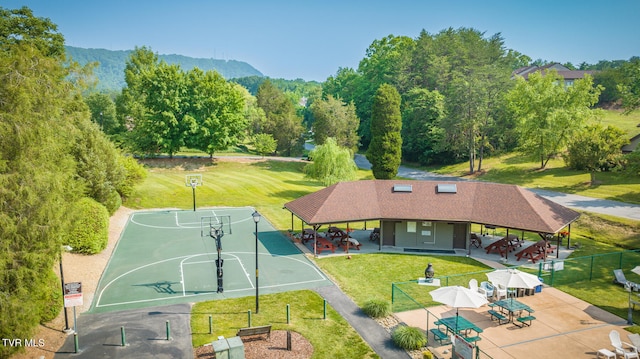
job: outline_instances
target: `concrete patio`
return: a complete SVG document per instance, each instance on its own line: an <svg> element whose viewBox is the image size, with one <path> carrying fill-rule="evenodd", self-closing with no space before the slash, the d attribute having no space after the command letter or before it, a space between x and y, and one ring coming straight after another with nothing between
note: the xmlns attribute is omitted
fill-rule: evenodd
<svg viewBox="0 0 640 359"><path fill-rule="evenodd" d="M496 359L529 358L533 357L544 358L560 357L573 358L594 358L599 349L605 348L612 350L608 334L612 330L618 330L623 341L627 341L626 323L623 319L560 291L546 286L541 292L531 296L525 296L517 299L535 310L536 319L530 327L520 328L511 323L500 325L490 319L487 305L477 309L468 309L460 308L459 313L484 331L479 336L483 339L477 342L478 347L489 356ZM437 317L455 316L456 310L443 305L427 308L431 314L423 309L399 313L395 314L400 320L408 325L425 329L434 327L433 323ZM450 358L451 345L433 347L438 357ZM429 345L437 345L436 341L429 334Z"/></svg>

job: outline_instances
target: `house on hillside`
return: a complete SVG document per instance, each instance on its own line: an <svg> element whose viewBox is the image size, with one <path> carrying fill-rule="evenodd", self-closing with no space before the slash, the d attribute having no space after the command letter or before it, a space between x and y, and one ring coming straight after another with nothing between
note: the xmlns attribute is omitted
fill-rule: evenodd
<svg viewBox="0 0 640 359"><path fill-rule="evenodd" d="M380 246L391 246L420 251L470 249L471 224L476 224L546 234L558 234L580 217L579 213L542 197L524 188L514 185L469 181L364 180L366 181L343 182L335 184L287 203L283 206L293 215L297 217L317 231L322 225L380 220Z"/></svg>
<svg viewBox="0 0 640 359"><path fill-rule="evenodd" d="M622 153L630 153L637 149L640 144L640 134L638 134L630 139L630 142L626 145L622 147Z"/></svg>
<svg viewBox="0 0 640 359"><path fill-rule="evenodd" d="M530 74L540 71L544 75L548 71L552 70L556 70L558 74L564 78L565 84L567 86L572 86L575 80L584 78L586 74L592 75L597 71L585 70L572 70L558 63L553 63L543 66L528 66L517 69L512 73L512 78L519 76L523 77L526 80Z"/></svg>

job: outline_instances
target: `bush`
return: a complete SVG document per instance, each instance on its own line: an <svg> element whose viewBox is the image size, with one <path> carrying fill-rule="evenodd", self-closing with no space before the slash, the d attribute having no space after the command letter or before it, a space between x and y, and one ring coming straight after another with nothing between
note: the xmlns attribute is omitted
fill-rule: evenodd
<svg viewBox="0 0 640 359"><path fill-rule="evenodd" d="M125 198L130 197L134 190L136 184L142 181L147 175L146 169L141 165L137 161L135 158L128 156L120 155L118 159L119 163L123 166L125 170L125 174L124 178L121 182L117 184L117 190L120 195Z"/></svg>
<svg viewBox="0 0 640 359"><path fill-rule="evenodd" d="M80 199L76 204L74 211L77 219L73 223L73 227L66 237L63 243L72 247L74 252L88 254L95 254L100 252L106 248L108 241L108 236L109 214L105 206L88 197Z"/></svg>
<svg viewBox="0 0 640 359"><path fill-rule="evenodd" d="M387 301L379 299L374 299L367 301L364 305L362 309L364 313L373 318L382 318L388 316L391 312L391 306Z"/></svg>
<svg viewBox="0 0 640 359"><path fill-rule="evenodd" d="M407 326L399 326L393 331L392 336L392 340L397 346L406 350L416 350L426 346L427 342L427 338L424 332L419 328Z"/></svg>

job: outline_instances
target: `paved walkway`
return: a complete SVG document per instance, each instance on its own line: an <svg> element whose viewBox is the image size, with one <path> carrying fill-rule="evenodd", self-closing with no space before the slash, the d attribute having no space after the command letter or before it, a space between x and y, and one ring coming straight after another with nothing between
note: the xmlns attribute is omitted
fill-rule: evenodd
<svg viewBox="0 0 640 359"><path fill-rule="evenodd" d="M389 358L410 358L406 351L398 348L392 342L388 332L374 320L369 317L344 293L336 285L317 288L315 291L323 297L340 315L346 319L349 323L362 337L380 357L384 359Z"/></svg>

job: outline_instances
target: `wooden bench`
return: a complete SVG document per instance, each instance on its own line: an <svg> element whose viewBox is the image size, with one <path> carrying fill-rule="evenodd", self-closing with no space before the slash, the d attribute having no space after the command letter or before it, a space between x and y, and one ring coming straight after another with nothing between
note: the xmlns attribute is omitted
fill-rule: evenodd
<svg viewBox="0 0 640 359"><path fill-rule="evenodd" d="M507 317L500 313L494 310L490 310L488 311L491 316L491 319L493 322L494 318L498 321L498 324L505 324L509 321Z"/></svg>
<svg viewBox="0 0 640 359"><path fill-rule="evenodd" d="M519 317L517 318L517 322L519 322L522 324L520 325L515 322L513 323L516 324L518 326L522 327L527 326L531 326L532 321L536 319L534 316L528 315L529 316Z"/></svg>
<svg viewBox="0 0 640 359"><path fill-rule="evenodd" d="M450 338L448 335L438 328L434 328L430 329L430 331L433 335L435 340L441 344L442 345L451 343L450 342Z"/></svg>
<svg viewBox="0 0 640 359"><path fill-rule="evenodd" d="M265 326L261 326L244 328L240 328L237 333L236 336L241 337L250 336L261 335L265 335L266 333L266 338L269 339L272 325L267 325Z"/></svg>

